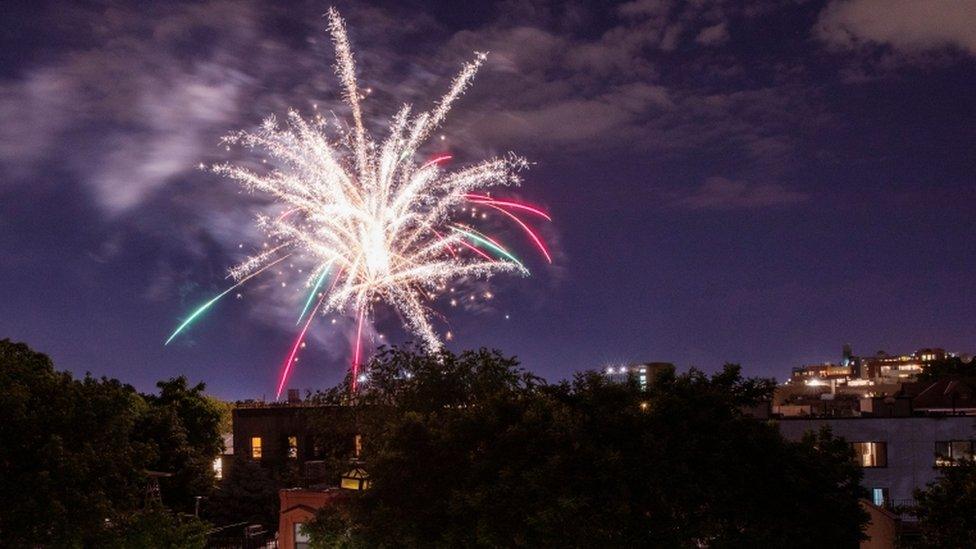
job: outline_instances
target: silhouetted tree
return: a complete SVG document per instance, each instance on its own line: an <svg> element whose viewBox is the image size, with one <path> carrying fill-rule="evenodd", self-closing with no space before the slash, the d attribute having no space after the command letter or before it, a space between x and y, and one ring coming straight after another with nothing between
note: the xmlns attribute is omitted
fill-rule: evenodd
<svg viewBox="0 0 976 549"><path fill-rule="evenodd" d="M918 524L922 537L920 545L924 547L976 547L976 469L976 465L969 463L961 463L957 466L944 468L940 477L925 488L915 492L916 506L913 510L918 519Z"/></svg>
<svg viewBox="0 0 976 549"><path fill-rule="evenodd" d="M957 379L968 380L976 382L976 359L965 362L959 357L947 357L945 359L928 364L916 378L920 381L935 381L941 379Z"/></svg>
<svg viewBox="0 0 976 549"><path fill-rule="evenodd" d="M277 530L279 503L279 488L284 485L276 479L273 471L253 460L238 458L234 462L228 474L215 491L207 505L207 518L216 525L221 526L242 522L250 524L260 524L272 530Z"/></svg>
<svg viewBox="0 0 976 549"><path fill-rule="evenodd" d="M215 403L204 394L205 384L200 383L190 388L185 377L181 376L169 380L158 382L159 395L143 395L150 407L138 425L137 436L143 443L152 447L157 458L149 465L151 469L172 473L172 477L161 480L163 501L169 508L190 513L193 509L195 496L208 496L213 489L215 480L212 461L223 451L223 442L220 429L221 411Z"/></svg>
<svg viewBox="0 0 976 549"><path fill-rule="evenodd" d="M50 359L22 344L0 339L0 529L0 544L12 546L57 546L104 545L105 535L125 536L127 525L137 524L145 502L146 470L166 469L192 490L210 490L199 462L214 459L216 453L207 412L197 402L202 385L191 390L178 380L162 383L160 396L144 396L117 380L87 376L76 381L70 373L56 371ZM178 504L184 497L177 490L164 492L164 498Z"/></svg>
<svg viewBox="0 0 976 549"><path fill-rule="evenodd" d="M715 547L852 546L859 541L866 516L858 505L860 470L853 462L849 446L826 431L793 443L783 439L774 425L745 416L741 410L771 396L771 381L742 378L739 366L729 365L712 377L695 370L681 376L665 371L644 392L635 380L616 384L597 372L582 373L569 382L550 387L520 368L516 360L488 350L431 356L407 348L382 351L368 367L369 378L352 401L342 386L322 396L323 401L344 402L356 410L333 430L362 433L372 489L322 512L309 529L317 546L560 546L575 547L620 546Z"/></svg>

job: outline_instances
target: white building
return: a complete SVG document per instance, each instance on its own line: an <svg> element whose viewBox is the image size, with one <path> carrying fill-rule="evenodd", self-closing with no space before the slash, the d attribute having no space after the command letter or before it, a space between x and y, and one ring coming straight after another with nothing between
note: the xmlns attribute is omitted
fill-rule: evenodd
<svg viewBox="0 0 976 549"><path fill-rule="evenodd" d="M829 426L835 436L842 437L852 444L857 459L864 468L863 486L869 490L869 497L879 506L910 504L914 500L913 492L939 477L939 467L950 465L953 460L973 460L976 437L976 416L917 416L905 417L783 418L778 421L781 432L786 439L799 440L806 431L818 431L824 425Z"/></svg>

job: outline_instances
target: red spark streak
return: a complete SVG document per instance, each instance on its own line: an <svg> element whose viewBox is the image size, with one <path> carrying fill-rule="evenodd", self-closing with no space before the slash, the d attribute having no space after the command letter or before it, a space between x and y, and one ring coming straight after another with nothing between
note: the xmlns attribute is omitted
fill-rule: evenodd
<svg viewBox="0 0 976 549"><path fill-rule="evenodd" d="M302 329L292 348L287 361L285 362L284 367L279 383L276 394L276 401L280 396L281 392L286 382L298 350L311 323L319 307L323 302L325 298L332 290L343 273L343 269L340 269L336 274L329 288L318 301L316 305L311 312L306 323Z"/></svg>
<svg viewBox="0 0 976 549"><path fill-rule="evenodd" d="M361 337L364 318L364 307L359 310L358 324L355 349L354 360L352 366L352 380L351 391L356 393L358 382L358 375L361 351Z"/></svg>
<svg viewBox="0 0 976 549"><path fill-rule="evenodd" d="M431 228L432 231L439 237L441 241L444 241L446 237L441 233L435 229ZM455 251L452 246L448 245L446 247L453 257L457 258L457 254Z"/></svg>
<svg viewBox="0 0 976 549"><path fill-rule="evenodd" d="M279 222L290 215L300 210L301 208L296 207L291 209L284 212L277 218L276 222Z"/></svg>
<svg viewBox="0 0 976 549"><path fill-rule="evenodd" d="M453 158L453 155L446 154L434 158L422 165L420 169L422 170L434 164L437 164L441 162L449 160Z"/></svg>
<svg viewBox="0 0 976 549"><path fill-rule="evenodd" d="M508 216L521 226L531 238L550 264L552 263L552 259L544 244L540 238L531 228L515 215L500 207L486 201L485 204L499 211Z"/></svg>
<svg viewBox="0 0 976 549"><path fill-rule="evenodd" d="M496 260L486 253L462 239L458 241L466 247L488 260L493 262Z"/></svg>
<svg viewBox="0 0 976 549"><path fill-rule="evenodd" d="M523 203L493 199L487 195L467 194L464 196L469 200L478 203L491 204L525 210L540 216L544 218L548 221L552 221L551 217L543 211L535 207Z"/></svg>
<svg viewBox="0 0 976 549"><path fill-rule="evenodd" d="M314 320L316 312L324 300L324 294L313 309L292 348L284 367L276 393L276 401L280 396L281 392L286 382L298 350L312 321Z"/></svg>

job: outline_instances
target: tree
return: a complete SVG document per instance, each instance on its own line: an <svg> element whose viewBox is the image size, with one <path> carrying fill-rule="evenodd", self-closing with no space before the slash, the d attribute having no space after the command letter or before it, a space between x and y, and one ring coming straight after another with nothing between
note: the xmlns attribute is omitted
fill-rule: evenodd
<svg viewBox="0 0 976 549"><path fill-rule="evenodd" d="M29 546L34 543L71 546L98 536L106 520L117 520L122 513L137 508L141 502L145 481L143 465L151 459L151 451L143 445L132 442L130 435L148 406L132 388L113 380L97 380L87 376L82 380L74 380L70 374L55 371L49 358L20 343L1 340L0 345L0 446L0 537L8 544Z"/></svg>
<svg viewBox="0 0 976 549"><path fill-rule="evenodd" d="M332 431L361 433L372 489L322 511L309 528L314 544L354 547L393 546L801 546L812 544L843 547L857 543L866 519L858 504L860 474L847 444L824 432L795 443L784 440L774 425L744 416L742 409L770 396L772 382L742 378L739 367L730 364L713 377L694 370L686 374L663 373L643 392L635 379L615 384L596 371L577 375L573 381L550 386L520 368L516 360L486 350L429 356L409 348L382 351L369 365L369 378L351 402L342 386L321 396L324 402L344 403L355 411L333 424Z"/></svg>
<svg viewBox="0 0 976 549"><path fill-rule="evenodd" d="M207 534L210 528L209 524L192 516L179 517L172 512L160 507L155 507L127 515L121 522L108 528L96 545L101 547L125 549L132 548L178 549L202 549L206 546Z"/></svg>
<svg viewBox="0 0 976 549"><path fill-rule="evenodd" d="M112 379L90 377L75 380L70 373L56 371L50 359L22 344L0 339L0 442L0 541L13 546L49 545L70 547L99 544L109 534L122 535L145 505L146 471L164 469L191 489L207 489L206 483L193 485L201 478L199 463L212 461L215 450L208 413L196 403L203 385L190 389L176 380L160 383L161 395L141 395L132 387Z"/></svg>
<svg viewBox="0 0 976 549"><path fill-rule="evenodd" d="M150 407L138 425L137 437L153 449L156 458L150 465L151 469L168 472L174 475L160 483L164 504L175 510L189 512L193 510L194 496L208 496L213 489L215 481L212 461L223 451L223 441L220 430L221 410L212 400L204 394L206 384L200 383L190 388L184 375L165 381L158 381L159 395L143 395Z"/></svg>
<svg viewBox="0 0 976 549"><path fill-rule="evenodd" d="M918 381L935 381L947 378L960 380L968 380L972 382L976 381L976 358L965 363L961 357L948 357L927 365L917 377Z"/></svg>
<svg viewBox="0 0 976 549"><path fill-rule="evenodd" d="M277 529L277 520L279 508L279 496L278 491L281 485L275 478L274 473L253 460L238 458L234 462L228 474L215 491L207 508L207 517L216 524L221 526L233 523L244 522L251 524L260 524L273 530Z"/></svg>
<svg viewBox="0 0 976 549"><path fill-rule="evenodd" d="M976 465L968 463L943 468L941 476L922 490L915 491L916 507L912 510L918 519L918 523L922 536L921 545L927 547L976 547L976 502Z"/></svg>

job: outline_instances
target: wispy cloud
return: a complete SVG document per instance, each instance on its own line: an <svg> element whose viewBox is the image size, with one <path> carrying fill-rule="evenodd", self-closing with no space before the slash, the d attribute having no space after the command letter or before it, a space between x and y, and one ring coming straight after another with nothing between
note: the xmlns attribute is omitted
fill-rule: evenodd
<svg viewBox="0 0 976 549"><path fill-rule="evenodd" d="M927 1L905 0L835 0L827 6L821 14L815 31L822 40L836 47L854 48L866 45L886 45L902 53L917 54L930 50L955 48L976 56L976 3L963 0L931 0Z"/></svg>
<svg viewBox="0 0 976 549"><path fill-rule="evenodd" d="M794 205L806 201L810 196L776 183L749 183L741 181L734 181L721 177L710 177L697 188L686 192L673 194L670 201L673 206L695 210L726 210L774 208Z"/></svg>

